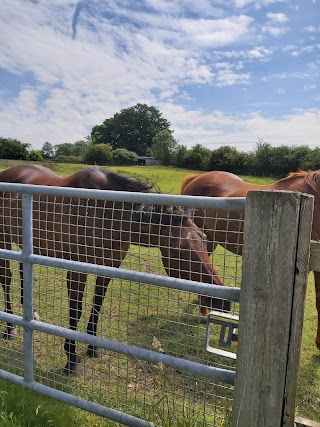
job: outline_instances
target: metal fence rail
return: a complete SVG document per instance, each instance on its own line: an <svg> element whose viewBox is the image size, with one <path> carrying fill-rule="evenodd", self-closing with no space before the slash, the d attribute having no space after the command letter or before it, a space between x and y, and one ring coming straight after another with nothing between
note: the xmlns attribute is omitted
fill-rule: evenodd
<svg viewBox="0 0 320 427"><path fill-rule="evenodd" d="M1 272L5 283L10 285L14 311L0 311L0 320L23 328L23 346L20 333L16 340L1 343L0 377L105 417L128 426L151 426L149 420L157 423L165 412L168 416L190 418L190 426L200 422L207 426L222 426L227 419L231 406L234 377L234 362L210 354L205 350L207 325L200 323L198 303L193 301L194 294L232 301L231 311L235 314L238 310L241 263L238 257L221 250L213 255L213 262L227 286L220 286L183 278L166 276L159 255L174 275L170 257L164 255L171 240L162 230L167 230L167 223L155 235L148 215L144 215L146 205L152 213L155 205L160 215L175 215L175 209L164 210L165 205L217 210L217 219L221 210L244 211L244 198L228 199L120 192L0 183L0 192L3 192L0 243ZM112 279L100 317L96 337L88 325L87 333L68 327L67 285L64 276L64 270L73 272L69 278L69 298L73 291L79 296L83 291L83 315L77 326L81 331L85 326L92 301L102 298L98 291L104 293L108 284L97 282L94 290L91 275L85 288L86 274ZM94 361L84 356L84 350L79 349L85 370L82 376L75 378L65 377L61 371L65 356L61 338L87 344L93 348L101 348L107 351L106 356L99 355ZM120 228L117 238L123 238L130 249L120 269L113 259L121 252L120 241L109 238ZM192 258L194 252L184 250L184 256L199 270L198 277L204 277L201 269ZM23 314L20 313L19 276L23 281ZM182 264L178 275L185 277L191 275ZM79 304L76 300L72 316L78 316ZM42 321L34 319L34 305L39 312ZM75 278L79 279L78 287L71 291ZM146 225L151 235L141 232ZM213 333L212 338L217 346L217 339ZM239 224L244 220L239 213ZM12 238L8 242L8 230ZM22 270L16 262L23 264ZM171 414L174 407L177 414Z"/></svg>

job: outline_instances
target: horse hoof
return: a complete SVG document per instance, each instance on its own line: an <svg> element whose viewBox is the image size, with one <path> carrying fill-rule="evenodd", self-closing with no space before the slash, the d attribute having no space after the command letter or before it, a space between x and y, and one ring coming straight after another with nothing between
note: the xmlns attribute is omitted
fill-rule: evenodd
<svg viewBox="0 0 320 427"><path fill-rule="evenodd" d="M35 311L33 317L34 320L39 321L40 321L40 317L38 313Z"/></svg>
<svg viewBox="0 0 320 427"><path fill-rule="evenodd" d="M2 338L9 341L14 339L18 334L16 328L7 328L5 332L3 333Z"/></svg>
<svg viewBox="0 0 320 427"><path fill-rule="evenodd" d="M102 357L106 354L106 350L102 348L97 347L93 347L89 346L87 350L87 356L91 358L98 358Z"/></svg>
<svg viewBox="0 0 320 427"><path fill-rule="evenodd" d="M316 336L315 341L315 343L319 351L320 351L320 336Z"/></svg>
<svg viewBox="0 0 320 427"><path fill-rule="evenodd" d="M66 376L77 375L83 375L84 373L84 366L80 363L74 363L68 362L64 369L64 373Z"/></svg>
<svg viewBox="0 0 320 427"><path fill-rule="evenodd" d="M199 317L200 323L207 323L207 317L205 316L201 316Z"/></svg>

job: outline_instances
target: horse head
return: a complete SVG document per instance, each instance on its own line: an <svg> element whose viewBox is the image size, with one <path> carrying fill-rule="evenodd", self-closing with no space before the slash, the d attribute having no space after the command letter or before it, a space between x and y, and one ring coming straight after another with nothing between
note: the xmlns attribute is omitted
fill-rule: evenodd
<svg viewBox="0 0 320 427"><path fill-rule="evenodd" d="M141 205L139 209L135 211L135 219L139 227L139 243L146 246L154 246L159 247L162 257L162 261L165 269L168 276L200 282L213 284L223 286L224 284L217 271L213 266L208 253L207 246L207 237L203 232L192 220L186 213L179 208L150 205ZM205 296L199 296L200 309L203 316L207 317L211 308L230 310L230 302L222 299Z"/></svg>

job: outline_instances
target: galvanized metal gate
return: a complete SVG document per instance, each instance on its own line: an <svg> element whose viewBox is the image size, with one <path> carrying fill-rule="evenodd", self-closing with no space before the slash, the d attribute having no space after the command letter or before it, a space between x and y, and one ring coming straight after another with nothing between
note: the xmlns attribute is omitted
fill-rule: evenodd
<svg viewBox="0 0 320 427"><path fill-rule="evenodd" d="M135 237L127 255L120 268L112 265L105 266L92 245L95 239L101 239L120 223L126 223L128 219L120 212L153 211L154 206L176 206L201 209L216 209L216 221L223 210L244 211L245 199L226 199L87 190L0 183L0 191L4 194L1 219L3 228L16 237L12 248L5 233L0 238L0 257L2 261L2 282L11 285L14 314L8 310L0 312L0 321L21 326L16 340L1 342L0 377L128 426L166 425L161 420L172 419L171 425L179 425L179 419L189 420L191 426L226 426L230 420L235 372L234 349L215 350L220 345L229 347L236 332L241 268L241 257L232 256L223 249L214 252L213 262L227 287L167 276L161 263L159 249L172 237L162 235L149 237L141 232L141 225L149 221L148 216L141 215L139 221L134 225ZM67 286L65 276L66 270L78 273L78 278L85 274L112 278L100 317L97 336L84 332L94 293L93 286L94 278L90 277L84 292L83 315L76 331L68 328ZM63 338L105 349L107 353L94 360L88 358L80 344L80 355L84 365L84 374L76 378L65 377L62 368L65 362ZM198 303L194 299L198 294L232 301L230 313L219 310L210 315L210 323L202 323ZM75 251L74 241L67 238L77 234L77 225L84 229L77 243L88 258L76 260L71 256ZM23 313L20 304L20 268L17 263L23 263ZM59 221L62 214L69 216L69 227L62 230ZM70 256L63 256L65 243L69 241ZM61 237L61 249L54 242L58 232ZM175 209L166 209L166 215L175 215ZM110 230L101 230L101 224L110 224ZM34 307L39 312L40 320L34 317ZM115 243L111 251L119 251L119 245ZM195 216L198 210L194 209L187 214ZM132 230L132 224L125 224L126 230ZM107 217L107 222L96 219ZM10 259L10 268L4 263ZM239 225L244 219L239 215Z"/></svg>

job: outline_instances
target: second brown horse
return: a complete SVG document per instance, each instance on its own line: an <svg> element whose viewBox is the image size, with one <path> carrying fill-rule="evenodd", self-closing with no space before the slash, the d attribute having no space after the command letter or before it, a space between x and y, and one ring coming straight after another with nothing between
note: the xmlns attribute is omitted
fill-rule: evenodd
<svg viewBox="0 0 320 427"><path fill-rule="evenodd" d="M311 239L316 240L320 240L320 171L291 173L285 178L271 184L265 185L259 185L245 182L239 177L231 173L220 171L213 171L197 175L190 175L185 178L182 185L182 194L187 195L215 197L246 197L249 190L276 190L297 191L309 194L314 196L314 212ZM240 217L237 213L231 212L227 219L224 212L219 210L219 216L215 210L207 210L206 216L202 210L198 210L195 216L195 221L199 227L203 229L208 237L208 242L209 252L212 252L218 244L235 253L241 255L242 247L242 233L243 223L239 221ZM318 314L318 325L315 340L317 346L320 352L320 272L314 272L316 297L316 306Z"/></svg>

